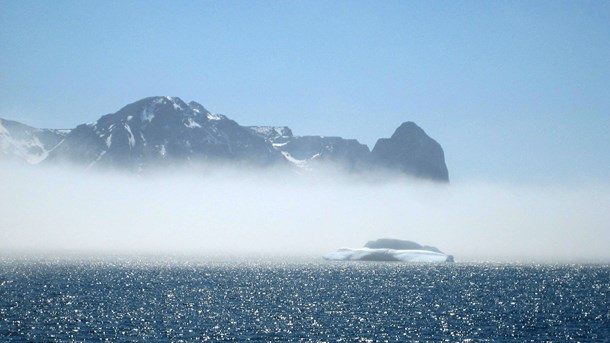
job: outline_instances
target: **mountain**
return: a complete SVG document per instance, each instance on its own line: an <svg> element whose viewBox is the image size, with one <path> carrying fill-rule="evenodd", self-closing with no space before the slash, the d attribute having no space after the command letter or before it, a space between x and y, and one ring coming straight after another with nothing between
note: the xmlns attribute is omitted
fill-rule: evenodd
<svg viewBox="0 0 610 343"><path fill-rule="evenodd" d="M68 131L64 130L37 129L12 120L0 119L0 160L4 160L23 161L31 164L35 164L47 158L49 152L59 144L64 138Z"/></svg>
<svg viewBox="0 0 610 343"><path fill-rule="evenodd" d="M66 161L89 166L117 166L140 170L149 166L190 163L197 163L203 161L226 162L241 162L261 166L284 162L284 157L267 142L247 128L241 126L224 116L210 113L201 105L195 102L186 103L176 97L150 97L125 106L117 112L103 116L94 123L80 125L70 132L60 144L49 155L47 161Z"/></svg>
<svg viewBox="0 0 610 343"><path fill-rule="evenodd" d="M337 165L343 166L349 170L356 170L364 164L368 162L370 151L368 147L354 139L346 139L339 137L311 136L294 136L289 128L285 127L276 127L252 126L250 129L265 140L272 144L273 147L281 152L287 160L302 168L309 169L315 169L317 163L326 163L331 162Z"/></svg>
<svg viewBox="0 0 610 343"><path fill-rule="evenodd" d="M441 146L413 122L403 123L390 138L379 139L372 151L365 145L354 139L319 136L295 136L288 127L262 126L242 126L223 115L213 114L196 102L186 103L177 97L162 97L158 96L143 99L128 105L116 112L102 116L95 122L80 125L71 130L53 130L33 128L13 121L0 119L0 160L21 160L33 164L46 164L66 162L88 168L118 167L129 170L140 171L159 166L196 165L215 163L260 167L281 165L298 167L302 170L312 171L317 169L323 164L331 164L352 172L359 172L383 169L394 170L409 175L448 183L448 173Z"/></svg>
<svg viewBox="0 0 610 343"><path fill-rule="evenodd" d="M445 163L444 152L440 144L430 137L418 126L412 122L405 122L397 128L391 138L383 138L378 140L371 153L372 164L391 169L398 170L406 174L438 181L445 182L449 182L448 171Z"/></svg>

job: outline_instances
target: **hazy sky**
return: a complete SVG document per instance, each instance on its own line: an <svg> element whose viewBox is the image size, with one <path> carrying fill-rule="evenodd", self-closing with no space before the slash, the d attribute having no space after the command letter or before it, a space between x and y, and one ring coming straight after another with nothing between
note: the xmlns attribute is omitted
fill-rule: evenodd
<svg viewBox="0 0 610 343"><path fill-rule="evenodd" d="M356 138L372 147L377 138L390 136L402 121L413 120L443 145L452 181L480 180L532 184L557 184L606 180L610 172L610 1L283 1L0 1L0 117L15 119L34 126L65 129L97 119L145 96L172 95L200 102L212 112L223 113L243 125L289 125L297 135L320 134Z"/></svg>

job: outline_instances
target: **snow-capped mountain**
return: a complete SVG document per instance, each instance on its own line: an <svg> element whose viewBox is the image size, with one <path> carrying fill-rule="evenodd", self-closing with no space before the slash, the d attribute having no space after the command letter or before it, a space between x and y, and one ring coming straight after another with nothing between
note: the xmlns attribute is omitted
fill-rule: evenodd
<svg viewBox="0 0 610 343"><path fill-rule="evenodd" d="M338 137L310 136L295 136L288 127L258 126L244 127L223 115L211 113L195 101L187 103L176 97L157 97L146 98L125 106L116 113L104 115L95 122L80 125L71 130L58 130L38 129L13 121L0 119L0 160L21 160L33 164L47 164L66 162L85 168L119 167L125 169L139 171L158 166L193 165L205 165L211 163L235 164L258 167L276 165L298 167L302 170L313 171L326 162L352 172L388 169L414 176L444 182L449 180L442 147L413 122L403 123L390 138L378 140L373 150L355 140Z"/></svg>
<svg viewBox="0 0 610 343"><path fill-rule="evenodd" d="M74 163L85 164L89 167L100 166L119 166L139 169L156 164L169 164L208 161L239 161L261 166L284 162L283 156L268 143L248 129L222 115L209 113L202 105L195 102L186 103L176 97L150 97L128 105L115 113L103 116L94 123L80 125L70 132L60 144L49 155L47 161L69 161Z"/></svg>
<svg viewBox="0 0 610 343"><path fill-rule="evenodd" d="M286 159L299 167L310 170L315 168L317 163L322 163L331 162L337 165L342 166L353 172L368 163L370 151L368 147L354 139L346 139L339 137L311 136L294 136L289 128L285 127L275 127L253 126L249 128L269 142L276 149L282 152Z"/></svg>
<svg viewBox="0 0 610 343"><path fill-rule="evenodd" d="M38 163L46 158L49 152L61 142L67 134L69 130L59 130L39 129L22 124L13 120L0 119L0 160L6 160L23 161L32 164Z"/></svg>

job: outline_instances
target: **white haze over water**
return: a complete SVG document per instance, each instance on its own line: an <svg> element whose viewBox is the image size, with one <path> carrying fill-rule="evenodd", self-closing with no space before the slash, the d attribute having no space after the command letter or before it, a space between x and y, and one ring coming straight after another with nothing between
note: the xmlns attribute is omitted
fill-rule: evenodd
<svg viewBox="0 0 610 343"><path fill-rule="evenodd" d="M541 186L522 186L488 183L462 183L443 185L407 179L387 178L382 175L364 180L334 172L301 177L270 170L245 172L225 169L203 175L192 172L171 172L142 176L119 173L74 172L68 169L15 167L3 164L0 169L0 251L19 253L183 254L210 255L222 254L307 255L319 257L340 247L362 247L366 241L385 237L405 239L436 247L460 260L495 261L573 261L610 262L610 188L608 184Z"/></svg>

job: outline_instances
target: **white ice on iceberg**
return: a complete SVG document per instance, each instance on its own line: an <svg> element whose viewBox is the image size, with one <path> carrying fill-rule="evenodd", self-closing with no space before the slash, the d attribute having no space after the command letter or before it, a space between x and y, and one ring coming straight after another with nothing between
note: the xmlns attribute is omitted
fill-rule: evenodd
<svg viewBox="0 0 610 343"><path fill-rule="evenodd" d="M359 249L342 248L323 257L328 260L347 261L388 261L411 262L430 262L434 263L441 262L453 262L453 256L426 250L407 250L385 249L357 248Z"/></svg>

